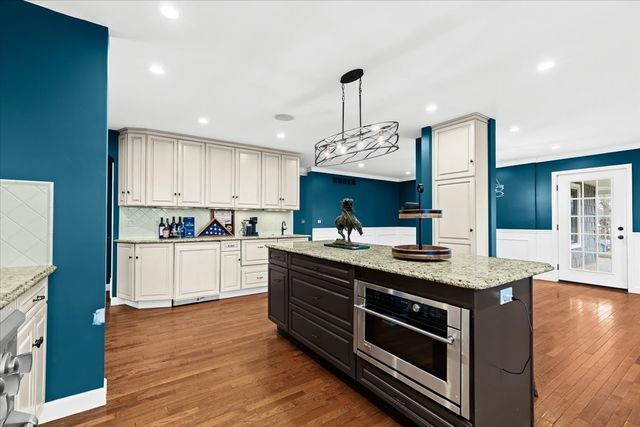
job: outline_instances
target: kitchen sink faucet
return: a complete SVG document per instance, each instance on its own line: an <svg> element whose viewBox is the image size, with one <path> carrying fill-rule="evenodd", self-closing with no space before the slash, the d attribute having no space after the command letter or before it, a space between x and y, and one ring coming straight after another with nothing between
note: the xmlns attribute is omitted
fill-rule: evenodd
<svg viewBox="0 0 640 427"><path fill-rule="evenodd" d="M288 228L285 221L282 221L281 226L281 235L284 236L285 229L286 231Z"/></svg>

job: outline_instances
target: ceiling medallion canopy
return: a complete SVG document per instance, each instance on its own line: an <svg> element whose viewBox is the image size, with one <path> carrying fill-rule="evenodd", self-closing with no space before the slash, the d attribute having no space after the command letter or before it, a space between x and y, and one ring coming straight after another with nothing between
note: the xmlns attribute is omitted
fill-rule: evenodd
<svg viewBox="0 0 640 427"><path fill-rule="evenodd" d="M354 69L343 75L340 80L342 87L342 131L331 136L325 138L315 144L315 166L332 166L357 162L389 154L398 150L398 131L399 123L395 121L387 121L362 126L362 77L364 73L362 69ZM346 130L344 125L345 111L345 85L357 81L359 85L359 127Z"/></svg>

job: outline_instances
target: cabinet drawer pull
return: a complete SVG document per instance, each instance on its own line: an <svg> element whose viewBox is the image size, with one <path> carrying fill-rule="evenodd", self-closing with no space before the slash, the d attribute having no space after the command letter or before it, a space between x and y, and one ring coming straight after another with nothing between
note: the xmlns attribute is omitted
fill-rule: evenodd
<svg viewBox="0 0 640 427"><path fill-rule="evenodd" d="M402 406L406 406L407 404L407 402L406 402L397 396L392 396L392 399Z"/></svg>
<svg viewBox="0 0 640 427"><path fill-rule="evenodd" d="M259 280L263 280L264 278L264 276L257 276L256 279Z"/></svg>
<svg viewBox="0 0 640 427"><path fill-rule="evenodd" d="M39 295L37 296L31 300L33 301L31 302L37 302L41 301L45 299L45 296L43 295Z"/></svg>
<svg viewBox="0 0 640 427"><path fill-rule="evenodd" d="M33 347L40 348L44 341L44 337L42 335L41 337L34 341L33 345L32 343L32 349Z"/></svg>
<svg viewBox="0 0 640 427"><path fill-rule="evenodd" d="M261 246L257 246L257 249L263 249L264 247L262 244Z"/></svg>
<svg viewBox="0 0 640 427"><path fill-rule="evenodd" d="M314 333L312 333L310 334L313 339L316 340L318 339L318 335Z"/></svg>
<svg viewBox="0 0 640 427"><path fill-rule="evenodd" d="M319 301L320 297L321 296L315 295L313 295L311 296L312 300L317 301L315 302Z"/></svg>

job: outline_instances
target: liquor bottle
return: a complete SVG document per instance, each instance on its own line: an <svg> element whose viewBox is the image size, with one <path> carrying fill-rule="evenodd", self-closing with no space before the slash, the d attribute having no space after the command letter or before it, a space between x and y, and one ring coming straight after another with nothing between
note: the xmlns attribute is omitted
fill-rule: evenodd
<svg viewBox="0 0 640 427"><path fill-rule="evenodd" d="M171 229L168 217L167 216L167 221L163 230L163 238L167 239L171 237Z"/></svg>
<svg viewBox="0 0 640 427"><path fill-rule="evenodd" d="M172 219L172 222L170 226L171 232L171 237L177 237L177 224L175 221L175 215Z"/></svg>
<svg viewBox="0 0 640 427"><path fill-rule="evenodd" d="M179 215L179 220L177 224L178 236L178 237L183 238L184 236L184 225L182 221L182 217L180 216Z"/></svg>
<svg viewBox="0 0 640 427"><path fill-rule="evenodd" d="M163 238L165 225L162 216L161 219L159 226L159 238L161 239Z"/></svg>

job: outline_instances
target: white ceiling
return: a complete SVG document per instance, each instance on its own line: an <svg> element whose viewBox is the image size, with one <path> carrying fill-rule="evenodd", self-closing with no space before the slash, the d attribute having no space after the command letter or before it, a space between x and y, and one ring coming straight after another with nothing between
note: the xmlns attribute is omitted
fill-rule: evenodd
<svg viewBox="0 0 640 427"><path fill-rule="evenodd" d="M285 2L173 2L181 16L172 21L159 14L160 1L36 1L47 8L110 27L109 128L145 127L302 152L303 167L313 165L313 143L340 130L340 75L353 68L363 68L363 119L366 123L388 120L400 121L401 149L395 154L367 161L364 168L344 166L345 170L403 178L406 171L414 172L414 142L422 127L476 111L497 119L498 162L640 145L640 3L634 2ZM357 94L355 84L347 90L347 126L356 126ZM544 59L555 59L557 66L545 73L536 71L537 64ZM277 112L295 115L296 121L285 123L272 118ZM167 72L162 76L152 75L148 69L151 64L161 64ZM199 116L207 116L211 122L205 127L196 123ZM438 111L427 114L425 106L436 103ZM286 132L286 139L276 139L276 132ZM516 124L521 130L517 133L508 132Z"/></svg>

